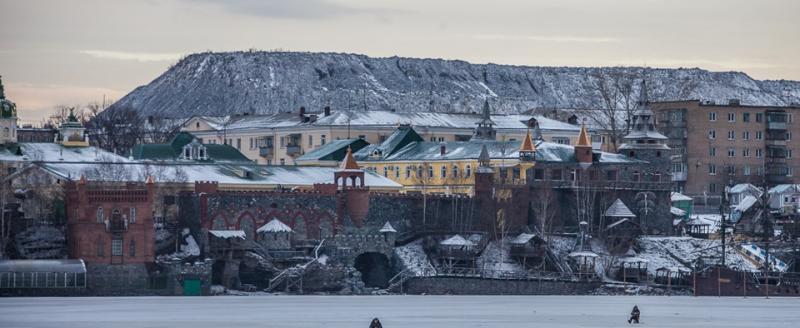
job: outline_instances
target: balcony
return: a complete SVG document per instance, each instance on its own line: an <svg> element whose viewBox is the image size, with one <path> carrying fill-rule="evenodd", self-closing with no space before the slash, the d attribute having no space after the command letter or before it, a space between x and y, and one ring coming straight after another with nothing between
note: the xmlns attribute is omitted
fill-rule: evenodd
<svg viewBox="0 0 800 328"><path fill-rule="evenodd" d="M107 219L105 222L107 232L126 232L128 227L128 220L125 218L110 218L112 219Z"/></svg>
<svg viewBox="0 0 800 328"><path fill-rule="evenodd" d="M298 145L287 145L286 150L287 155L292 156L297 156L301 155L301 147Z"/></svg>
<svg viewBox="0 0 800 328"><path fill-rule="evenodd" d="M259 156L267 158L269 158L273 157L274 151L274 147L270 145L268 146L259 146Z"/></svg>
<svg viewBox="0 0 800 328"><path fill-rule="evenodd" d="M684 172L672 172L672 181L687 181L687 172L683 171Z"/></svg>
<svg viewBox="0 0 800 328"><path fill-rule="evenodd" d="M786 130L786 123L784 122L768 122L767 125L767 129L770 130Z"/></svg>

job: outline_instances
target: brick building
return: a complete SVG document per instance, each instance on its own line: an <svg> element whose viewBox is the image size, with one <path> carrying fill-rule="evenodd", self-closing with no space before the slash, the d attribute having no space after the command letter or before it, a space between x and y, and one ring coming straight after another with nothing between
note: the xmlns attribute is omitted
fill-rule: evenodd
<svg viewBox="0 0 800 328"><path fill-rule="evenodd" d="M675 190L691 196L716 196L729 184L750 183L760 186L766 183L771 186L786 183L797 183L796 171L800 164L800 143L792 142L792 138L800 135L800 124L794 122L794 118L800 111L800 107L778 107L741 105L737 100L732 100L727 104L721 105L694 100L651 103L651 108L656 112L659 130L669 138L667 142L671 149L672 175Z"/></svg>
<svg viewBox="0 0 800 328"><path fill-rule="evenodd" d="M96 182L88 182L82 177L77 183L70 182L67 186L67 217L69 248L69 257L82 259L88 264L104 264L108 265L125 264L142 264L154 261L154 240L153 203L154 185L151 177L145 184L116 184Z"/></svg>

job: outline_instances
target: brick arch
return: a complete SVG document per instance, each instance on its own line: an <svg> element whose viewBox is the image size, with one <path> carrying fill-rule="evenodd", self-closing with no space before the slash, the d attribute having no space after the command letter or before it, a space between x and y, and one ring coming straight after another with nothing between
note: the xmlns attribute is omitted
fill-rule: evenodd
<svg viewBox="0 0 800 328"><path fill-rule="evenodd" d="M258 222L257 221L254 215L253 215L248 211L243 212L238 218L235 226L236 230L243 230L246 234L249 240L255 238L255 232L258 227L256 226Z"/></svg>

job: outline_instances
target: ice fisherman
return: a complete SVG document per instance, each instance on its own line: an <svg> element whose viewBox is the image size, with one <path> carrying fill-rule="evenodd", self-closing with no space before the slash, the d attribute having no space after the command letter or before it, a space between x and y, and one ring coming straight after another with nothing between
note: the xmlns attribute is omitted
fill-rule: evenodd
<svg viewBox="0 0 800 328"><path fill-rule="evenodd" d="M371 322L369 328L382 328L382 325L378 318L374 318Z"/></svg>
<svg viewBox="0 0 800 328"><path fill-rule="evenodd" d="M640 313L640 309L639 311L638 306L635 305L632 310L631 312L631 316L628 321L629 325L630 323L634 323L638 324L639 323Z"/></svg>

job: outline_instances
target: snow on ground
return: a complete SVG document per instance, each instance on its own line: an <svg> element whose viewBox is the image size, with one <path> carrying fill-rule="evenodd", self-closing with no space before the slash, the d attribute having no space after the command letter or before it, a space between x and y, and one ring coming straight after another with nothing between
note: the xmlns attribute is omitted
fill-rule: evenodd
<svg viewBox="0 0 800 328"><path fill-rule="evenodd" d="M181 244L179 252L159 256L159 260L181 260L188 257L195 257L200 255L200 249L198 245L193 237L190 233L188 228L185 228L182 232L182 237L186 244Z"/></svg>
<svg viewBox="0 0 800 328"><path fill-rule="evenodd" d="M386 328L461 328L484 327L519 328L538 327L556 328L575 327L627 327L627 317L634 304L641 309L641 322L643 327L708 327L712 328L769 327L797 327L799 298L750 298L614 296L250 296L220 296L216 297L132 297L0 298L0 315L3 327L62 328L122 328L161 327L168 328L273 327L290 328L307 327L348 328L367 327L372 317L378 317Z"/></svg>
<svg viewBox="0 0 800 328"><path fill-rule="evenodd" d="M709 233L715 233L719 231L719 224L721 220L721 214L695 214L691 216L690 220L694 220L701 224L709 224Z"/></svg>
<svg viewBox="0 0 800 328"><path fill-rule="evenodd" d="M660 264L668 264L673 265L680 262L691 263L701 257L706 258L718 258L721 250L721 242L718 240L701 239L689 237L641 237L638 243L642 250L637 256L646 258L651 261L648 267L648 271L653 275ZM729 267L751 271L758 271L757 266L748 260L733 247L729 246L726 251L726 262ZM681 261L671 259L672 256L679 258Z"/></svg>
<svg viewBox="0 0 800 328"><path fill-rule="evenodd" d="M555 236L548 236L547 242L556 257L561 258L567 258L568 254L573 251L576 244L577 238L573 237Z"/></svg>
<svg viewBox="0 0 800 328"><path fill-rule="evenodd" d="M394 248L394 253L400 260L404 268L409 269L414 276L431 276L435 274L435 270L430 261L422 246L422 238L403 246Z"/></svg>
<svg viewBox="0 0 800 328"><path fill-rule="evenodd" d="M515 260L510 257L510 238L502 239L489 242L477 261L477 265L483 272L483 277L488 277L501 278L511 276L527 275L527 271Z"/></svg>

